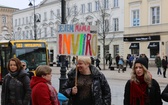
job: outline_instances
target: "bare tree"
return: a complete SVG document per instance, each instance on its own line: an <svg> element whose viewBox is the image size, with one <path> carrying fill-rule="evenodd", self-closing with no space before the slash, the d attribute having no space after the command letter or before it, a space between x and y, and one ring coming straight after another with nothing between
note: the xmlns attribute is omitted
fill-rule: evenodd
<svg viewBox="0 0 168 105"><path fill-rule="evenodd" d="M93 14L92 12L92 17L93 15L96 19L97 18L96 24L98 27L98 41L102 44L103 48L103 69L105 69L105 62L106 54L110 52L106 52L106 47L104 46L109 45L110 45L113 40L115 36L115 33L112 34L109 32L113 30L113 26L112 24L110 25L111 22L110 21L112 17L112 13L113 15L111 8L110 11L108 6L110 5L105 1L107 0L102 1L102 0L98 1L96 1L97 3L97 12ZM108 42L106 41L109 40ZM101 1L103 2L100 2Z"/></svg>

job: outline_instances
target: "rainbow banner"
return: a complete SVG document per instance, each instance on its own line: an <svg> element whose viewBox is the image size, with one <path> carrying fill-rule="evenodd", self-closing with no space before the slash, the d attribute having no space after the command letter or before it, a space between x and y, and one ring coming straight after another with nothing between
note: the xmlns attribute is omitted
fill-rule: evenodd
<svg viewBox="0 0 168 105"><path fill-rule="evenodd" d="M59 26L58 24L58 30L57 45L58 51L57 49L57 54L62 55L66 55L87 56L97 56L97 28L96 26L82 25L77 24L79 25L64 24L60 24Z"/></svg>

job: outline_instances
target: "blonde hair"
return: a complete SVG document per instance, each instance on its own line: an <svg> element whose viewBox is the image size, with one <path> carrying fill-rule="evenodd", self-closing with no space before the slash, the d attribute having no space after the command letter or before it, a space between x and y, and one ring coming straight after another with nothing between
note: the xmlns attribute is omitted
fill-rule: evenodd
<svg viewBox="0 0 168 105"><path fill-rule="evenodd" d="M78 59L78 61L82 61L86 64L89 64L90 66L91 62L91 58L87 56L79 56Z"/></svg>
<svg viewBox="0 0 168 105"><path fill-rule="evenodd" d="M37 67L35 71L36 76L38 77L42 77L42 75L44 75L51 74L52 70L50 67L51 66L45 65L41 65Z"/></svg>
<svg viewBox="0 0 168 105"><path fill-rule="evenodd" d="M151 87L152 77L152 76L148 71L145 66L144 67L141 63L141 65L144 71L144 80L148 85L148 87ZM139 81L136 76L137 76L135 70L135 64L134 64L131 74L131 80L135 82L139 82Z"/></svg>

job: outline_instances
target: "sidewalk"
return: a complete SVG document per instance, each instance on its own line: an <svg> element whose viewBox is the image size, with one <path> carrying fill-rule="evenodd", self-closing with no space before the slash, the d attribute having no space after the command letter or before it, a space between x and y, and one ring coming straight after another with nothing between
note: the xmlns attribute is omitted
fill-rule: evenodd
<svg viewBox="0 0 168 105"><path fill-rule="evenodd" d="M126 80L130 79L131 75L131 71L132 71L128 66L127 69L123 74L122 72L118 73L117 69L113 70L109 70L108 67L109 66L106 66L106 70L101 70L101 71L106 77L108 79L122 80ZM159 84L168 84L168 78L163 78L163 76L161 75L157 75L157 68L155 67L149 67L149 69L148 69L151 74L152 74L152 78L153 78L158 81ZM53 71L51 71L55 74L56 74L60 75L60 67L52 67L53 69ZM103 65L100 65L101 68L103 68ZM168 77L168 72L167 70L167 76L165 77ZM68 71L67 69L67 72L71 69L70 67ZM73 65L72 67L74 67Z"/></svg>

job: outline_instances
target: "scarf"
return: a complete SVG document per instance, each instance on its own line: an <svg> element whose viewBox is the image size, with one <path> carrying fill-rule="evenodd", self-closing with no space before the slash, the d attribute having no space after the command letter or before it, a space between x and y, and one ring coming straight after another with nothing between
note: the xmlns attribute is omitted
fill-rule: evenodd
<svg viewBox="0 0 168 105"><path fill-rule="evenodd" d="M51 85L49 83L45 83L47 84L50 91L50 96L52 104L53 105L60 105L58 98L57 92L55 88Z"/></svg>
<svg viewBox="0 0 168 105"><path fill-rule="evenodd" d="M130 91L130 105L137 105L137 101L138 99L140 104L138 105L145 105L145 101L147 100L145 100L147 97L146 90L148 85L147 84L144 80L144 76L140 76L136 78L140 81L138 82L133 81L131 82Z"/></svg>
<svg viewBox="0 0 168 105"><path fill-rule="evenodd" d="M10 75L13 77L17 77L20 71L14 71L16 72L9 71Z"/></svg>

